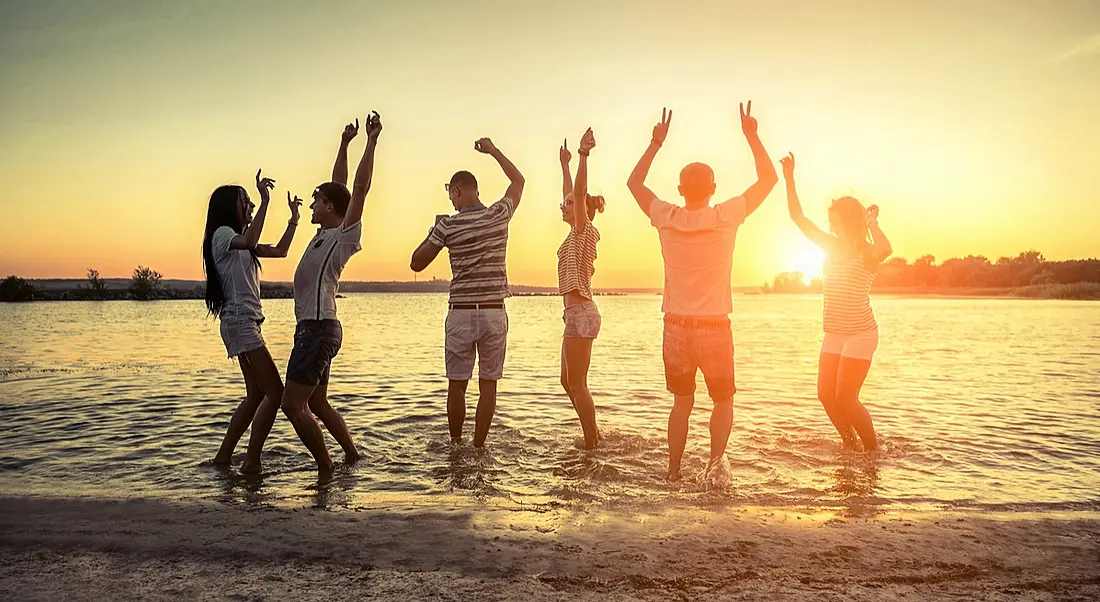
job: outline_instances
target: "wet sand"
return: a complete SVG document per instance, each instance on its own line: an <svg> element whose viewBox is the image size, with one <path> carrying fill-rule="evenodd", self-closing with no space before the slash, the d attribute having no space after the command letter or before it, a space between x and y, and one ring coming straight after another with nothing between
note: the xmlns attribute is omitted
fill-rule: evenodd
<svg viewBox="0 0 1100 602"><path fill-rule="evenodd" d="M141 500L113 501L0 496L0 600L342 600L346 599L607 600L717 600L721 599L854 600L966 599L971 600L1094 600L1100 598L1100 518L1093 514L1033 515L924 514L855 519L763 509L690 509L613 513L472 506L443 508L390 500L356 510L283 509Z"/></svg>

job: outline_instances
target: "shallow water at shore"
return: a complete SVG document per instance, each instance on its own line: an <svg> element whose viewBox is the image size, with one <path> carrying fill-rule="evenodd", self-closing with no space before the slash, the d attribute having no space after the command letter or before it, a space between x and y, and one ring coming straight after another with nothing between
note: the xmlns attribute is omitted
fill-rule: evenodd
<svg viewBox="0 0 1100 602"><path fill-rule="evenodd" d="M334 363L330 398L344 415L365 457L357 467L340 469L332 482L319 488L310 458L285 419L279 418L265 451L265 474L258 480L198 465L214 452L244 388L236 363L225 358L215 322L204 318L200 301L0 305L0 430L0 492L216 500L245 503L349 508L378 493L463 496L475 501L511 505L643 508L653 504L833 508L859 517L889 510L940 508L1038 512L1100 509L1100 307L1086 302L875 298L882 340L863 395L880 433L883 450L875 456L843 452L815 396L816 363L820 340L820 298L739 295L733 315L739 390L729 451L731 486L711 490L696 476L705 464L709 407L701 379L682 483L670 485L663 479L667 455L663 433L671 400L664 390L660 353L659 297L647 295L598 298L605 326L595 347L590 380L606 441L595 453L579 450L580 426L559 385L560 299L520 297L509 302L511 327L508 360L490 444L485 451L448 444L441 339L446 296L369 294L340 299L345 345ZM285 368L293 327L290 300L267 300L264 335L281 371ZM471 433L476 384L471 384L467 438Z"/></svg>

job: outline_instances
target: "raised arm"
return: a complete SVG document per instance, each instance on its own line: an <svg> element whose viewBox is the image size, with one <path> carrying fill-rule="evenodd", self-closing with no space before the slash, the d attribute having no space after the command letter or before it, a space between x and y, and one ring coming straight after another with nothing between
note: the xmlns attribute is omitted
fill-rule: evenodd
<svg viewBox="0 0 1100 602"><path fill-rule="evenodd" d="M250 224L245 228L244 232L233 237L230 241L229 248L234 249L254 249L257 245L266 219L266 215L270 201L270 192L274 187L275 181L269 178L261 177L262 170L258 170L255 179L260 198L260 204Z"/></svg>
<svg viewBox="0 0 1100 602"><path fill-rule="evenodd" d="M559 151L559 155L562 171L562 195L563 201L573 190L573 183L569 163L571 159L571 155L567 148L567 143L563 139L563 144Z"/></svg>
<svg viewBox="0 0 1100 602"><path fill-rule="evenodd" d="M439 235L436 231L439 222L447 215L437 215L435 218L435 225L429 231L428 235L417 248L413 253L410 264L411 269L415 272L420 272L427 268L435 259L443 247L435 241L439 239Z"/></svg>
<svg viewBox="0 0 1100 602"><path fill-rule="evenodd" d="M740 115L742 128L753 154L757 176L757 181L748 188L742 195L745 200L745 216L750 215L759 207L777 183L778 179L775 169L758 135L758 124L756 119L751 116L751 99L746 106L743 102L740 106Z"/></svg>
<svg viewBox="0 0 1100 602"><path fill-rule="evenodd" d="M347 124L341 134L341 139L332 173L332 181L340 183L346 187L348 178L348 147L352 139L358 134L359 126L359 120L356 118L355 122Z"/></svg>
<svg viewBox="0 0 1100 602"><path fill-rule="evenodd" d="M889 241L879 226L877 219L879 210L878 205L872 205L867 209L866 218L866 222L871 235L873 244L871 252L872 259L876 265L883 261L892 254L892 247Z"/></svg>
<svg viewBox="0 0 1100 602"><path fill-rule="evenodd" d="M475 142L474 147L480 152L491 155L498 163L504 172L510 183L505 193L505 198L510 198L513 202L513 209L519 205L525 181L523 176L512 162L497 148L489 138L481 138Z"/></svg>
<svg viewBox="0 0 1100 602"><path fill-rule="evenodd" d="M667 136L672 117L672 111L663 107L661 122L654 126L651 142L628 178L627 185L642 211L648 216L652 202L657 196L644 184L656 154Z"/></svg>
<svg viewBox="0 0 1100 602"><path fill-rule="evenodd" d="M292 197L289 190L287 194L288 203L291 213L291 217L288 221L286 229L278 243L274 246L266 244L258 244L254 249L254 253L259 257L275 257L279 258L286 257L293 240L296 228L299 222L299 209L302 204L302 199L296 196Z"/></svg>
<svg viewBox="0 0 1100 602"><path fill-rule="evenodd" d="M588 128L583 135L578 149L579 161L574 190L573 208L574 212L574 228L577 234L583 233L589 224L587 208L587 160L591 149L595 147L596 143L592 129Z"/></svg>
<svg viewBox="0 0 1100 602"><path fill-rule="evenodd" d="M807 238L827 252L831 252L837 243L835 237L823 231L804 215L796 190L794 178L794 170L795 160L792 152L786 157L782 158L780 162L782 166L785 180L788 206L790 217Z"/></svg>
<svg viewBox="0 0 1100 602"><path fill-rule="evenodd" d="M363 155L357 168L351 192L349 204L342 224L344 228L355 224L362 219L365 198L371 187L374 164L375 152L379 136L382 130L382 123L377 111L367 117L365 125L367 136L367 141Z"/></svg>

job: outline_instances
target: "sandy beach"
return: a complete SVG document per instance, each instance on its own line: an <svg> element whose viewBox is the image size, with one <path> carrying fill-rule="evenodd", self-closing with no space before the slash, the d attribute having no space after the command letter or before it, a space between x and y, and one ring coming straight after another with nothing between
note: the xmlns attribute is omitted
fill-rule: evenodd
<svg viewBox="0 0 1100 602"><path fill-rule="evenodd" d="M1093 514L1035 515L942 514L890 515L854 520L834 516L763 509L715 510L692 509L618 513L469 506L435 507L389 501L351 511L258 508L198 502L125 501L0 497L0 598L7 600L343 600L347 599L610 600L716 600L720 599L859 600L965 599L970 600L1095 600L1100 594L1100 519Z"/></svg>

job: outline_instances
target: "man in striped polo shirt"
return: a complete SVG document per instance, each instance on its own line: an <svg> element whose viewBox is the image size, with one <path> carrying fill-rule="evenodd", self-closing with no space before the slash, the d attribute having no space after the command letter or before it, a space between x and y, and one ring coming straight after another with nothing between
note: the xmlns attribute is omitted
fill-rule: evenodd
<svg viewBox="0 0 1100 602"><path fill-rule="evenodd" d="M468 171L457 171L445 186L456 214L438 216L427 237L412 254L411 267L416 273L425 270L444 247L448 247L452 274L449 296L449 310L445 324L445 358L448 392L447 410L450 434L453 442L460 442L466 413L465 396L476 358L478 362L480 392L476 415L474 446L483 447L495 411L497 382L502 376L507 343L508 319L503 300L510 295L506 269L506 253L509 223L520 201L525 179L511 161L486 137L475 142L475 149L496 159L510 182L503 198L487 207L481 202L476 178Z"/></svg>

